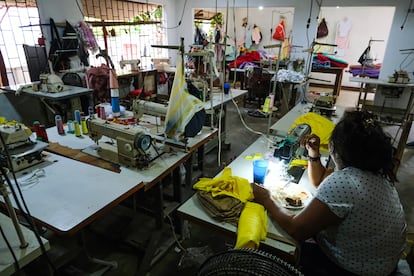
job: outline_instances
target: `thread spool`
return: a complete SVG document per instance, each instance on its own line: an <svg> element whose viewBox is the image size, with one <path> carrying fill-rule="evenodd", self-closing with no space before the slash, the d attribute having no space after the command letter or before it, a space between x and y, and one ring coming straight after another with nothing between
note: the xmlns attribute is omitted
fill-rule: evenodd
<svg viewBox="0 0 414 276"><path fill-rule="evenodd" d="M47 134L45 125L40 125L39 128L39 133L42 141L44 142L48 142L48 136Z"/></svg>
<svg viewBox="0 0 414 276"><path fill-rule="evenodd" d="M79 125L81 122L81 114L79 110L75 110L74 112L74 116L76 123L77 121Z"/></svg>
<svg viewBox="0 0 414 276"><path fill-rule="evenodd" d="M74 122L72 120L68 120L67 122L68 130L67 132L71 134L74 134L75 133Z"/></svg>
<svg viewBox="0 0 414 276"><path fill-rule="evenodd" d="M82 134L86 135L87 133L88 135L88 130L87 126L86 119L85 117L81 117L81 124Z"/></svg>
<svg viewBox="0 0 414 276"><path fill-rule="evenodd" d="M100 113L99 117L104 120L106 119L106 114L105 107L103 106L99 106L99 115Z"/></svg>
<svg viewBox="0 0 414 276"><path fill-rule="evenodd" d="M63 126L63 124L62 117L60 115L56 115L55 118L55 122L57 129L59 135L64 135L65 133Z"/></svg>
<svg viewBox="0 0 414 276"><path fill-rule="evenodd" d="M120 112L119 93L119 86L116 74L114 70L110 70L110 88L111 100L112 112L114 117L118 117L120 116Z"/></svg>
<svg viewBox="0 0 414 276"><path fill-rule="evenodd" d="M40 129L40 122L38 121L34 121L33 123L33 127L36 134L36 140L42 140Z"/></svg>
<svg viewBox="0 0 414 276"><path fill-rule="evenodd" d="M74 125L75 135L76 137L80 137L81 135L80 124L76 121L74 121Z"/></svg>

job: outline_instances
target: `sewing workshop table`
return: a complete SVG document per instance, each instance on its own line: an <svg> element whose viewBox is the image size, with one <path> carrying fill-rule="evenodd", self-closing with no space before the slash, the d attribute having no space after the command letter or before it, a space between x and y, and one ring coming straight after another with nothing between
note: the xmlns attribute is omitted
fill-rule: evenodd
<svg viewBox="0 0 414 276"><path fill-rule="evenodd" d="M252 144L232 162L227 167L232 168L232 174L241 177L246 178L249 182L253 182L253 174L252 161L247 158L259 153L266 157L273 156L274 148L273 136L271 134L267 139L263 135ZM196 194L194 195L178 208L178 214L185 219L211 228L219 232L236 236L237 232L237 228L231 224L219 222L211 218L205 211L198 199ZM285 232L280 228L276 222L269 218L268 221L268 233L267 238L260 244L283 255L294 262L297 259L298 249L296 242ZM286 137L296 118L310 111L313 104L298 104L286 114L270 128L273 130L273 135L280 137ZM300 179L298 183L313 195L315 188L309 181L307 172L305 171ZM338 115L331 119L336 123L342 115L344 108L340 107L337 109ZM270 170L269 174L273 173Z"/></svg>
<svg viewBox="0 0 414 276"><path fill-rule="evenodd" d="M336 67L329 67L325 68L313 68L312 67L311 72L318 73L333 74L335 75L335 79L333 87L333 94L335 101L338 96L339 96L341 88L342 82L343 72L344 68Z"/></svg>
<svg viewBox="0 0 414 276"><path fill-rule="evenodd" d="M68 116L69 118L68 114L72 115L76 109L82 111L81 97L86 97L89 106L93 106L93 90L89 89L89 88L73 86L69 85L65 85L66 89L60 92L52 92L34 91L31 84L23 84L21 85L14 85L1 87L1 89L7 92L13 93L17 96L32 97L38 98L43 104L46 108L44 113L47 113L46 109L52 111L53 115L60 114L65 122ZM65 107L60 112L49 104L51 103L63 103L68 101L70 106L67 110L65 105L61 105ZM20 95L16 94L20 87L25 87L21 91ZM88 110L83 110L86 114L87 111ZM46 118L48 117L46 114Z"/></svg>
<svg viewBox="0 0 414 276"><path fill-rule="evenodd" d="M20 242L13 224L11 219L7 216L0 212L0 224L5 235L10 244L12 249L18 261L19 268L22 268L39 257L42 253L40 246L33 232L24 226L20 225L21 230L25 240L29 245L25 248L20 248ZM10 252L4 241L0 242L0 275L13 275L16 271L15 272L14 260ZM50 249L50 245L48 240L41 238L46 251Z"/></svg>
<svg viewBox="0 0 414 276"><path fill-rule="evenodd" d="M237 227L231 224L215 220L205 211L195 194L178 208L178 213L182 218L195 223L203 225L215 231L234 237L237 235ZM266 239L259 245L274 250L292 260L296 259L297 250L295 241L274 222L269 217L268 222L268 234ZM261 137L251 145L231 163L227 167L232 168L232 175L236 175L245 178L251 183L253 180L253 174L252 161L245 158L246 156L250 156L259 153L268 154L271 150L270 144L265 138ZM307 176L304 172L302 179L300 181L300 185L304 185L308 186L308 181Z"/></svg>

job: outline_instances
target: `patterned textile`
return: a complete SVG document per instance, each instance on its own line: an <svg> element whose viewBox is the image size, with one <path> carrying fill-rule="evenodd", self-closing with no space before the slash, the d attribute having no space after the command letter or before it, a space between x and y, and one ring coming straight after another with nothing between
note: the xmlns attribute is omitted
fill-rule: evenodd
<svg viewBox="0 0 414 276"><path fill-rule="evenodd" d="M189 93L187 88L187 84L182 70L183 66L181 58L177 56L177 60L176 67L177 69L175 75L166 116L165 133L168 137L178 140L183 133L184 135L185 128L188 123L191 119L196 113L204 108L204 103L200 100Z"/></svg>

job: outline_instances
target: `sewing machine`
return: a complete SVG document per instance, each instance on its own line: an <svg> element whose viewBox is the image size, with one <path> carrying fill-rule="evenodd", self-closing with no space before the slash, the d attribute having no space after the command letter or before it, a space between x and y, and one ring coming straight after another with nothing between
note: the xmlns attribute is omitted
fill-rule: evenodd
<svg viewBox="0 0 414 276"><path fill-rule="evenodd" d="M43 158L41 153L48 145L47 143L40 141L32 141L30 138L31 131L25 126L21 124L9 125L5 124L0 126L0 134L2 137L2 143L0 143L0 165L4 167L10 167L7 154L10 156L11 166L15 172L42 162Z"/></svg>
<svg viewBox="0 0 414 276"><path fill-rule="evenodd" d="M95 150L98 156L109 161L121 164L130 167L134 167L141 168L148 167L151 161L160 156L155 146L153 147L156 153L155 157L151 156L153 155L150 151L150 147L154 146L152 136L145 134L143 129L136 125L127 125L109 121L98 118L91 118L87 120L87 124L90 138L97 144L103 136L110 138L112 142L101 143L100 146Z"/></svg>
<svg viewBox="0 0 414 276"><path fill-rule="evenodd" d="M137 119L141 118L144 114L146 114L158 117L165 117L167 113L168 105L154 102L137 99L134 99L132 105L132 110L134 114L134 117Z"/></svg>
<svg viewBox="0 0 414 276"><path fill-rule="evenodd" d="M127 65L130 65L130 70L133 71L139 70L140 59L134 59L132 60L122 60L119 62L121 69L125 69L123 68Z"/></svg>
<svg viewBox="0 0 414 276"><path fill-rule="evenodd" d="M304 136L311 133L311 127L306 124L300 124L294 128L285 138L280 141L276 141L276 147L274 153L274 157L277 157L284 161L288 164L297 156L305 155L305 149L300 147L300 142Z"/></svg>

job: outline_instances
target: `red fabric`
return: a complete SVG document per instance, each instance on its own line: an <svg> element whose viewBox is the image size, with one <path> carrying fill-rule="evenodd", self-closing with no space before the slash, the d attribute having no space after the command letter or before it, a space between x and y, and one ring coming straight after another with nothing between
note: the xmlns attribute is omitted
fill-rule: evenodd
<svg viewBox="0 0 414 276"><path fill-rule="evenodd" d="M342 63L332 60L330 60L331 66L331 67L346 68L348 67L348 64L346 63Z"/></svg>
<svg viewBox="0 0 414 276"><path fill-rule="evenodd" d="M250 51L252 52L247 52L242 56L239 57L228 65L231 68L239 68L239 67L242 63L247 62L260 61L260 56L259 52L255 51Z"/></svg>
<svg viewBox="0 0 414 276"><path fill-rule="evenodd" d="M284 41L285 37L285 29L284 22L282 19L277 27L276 26L275 32L272 37L273 37L273 39L281 41Z"/></svg>
<svg viewBox="0 0 414 276"><path fill-rule="evenodd" d="M348 67L348 63L344 62L340 62L337 60L331 59L327 56L323 55L323 53L317 53L316 57L315 58L320 61L330 61L330 63L331 67L346 68Z"/></svg>

